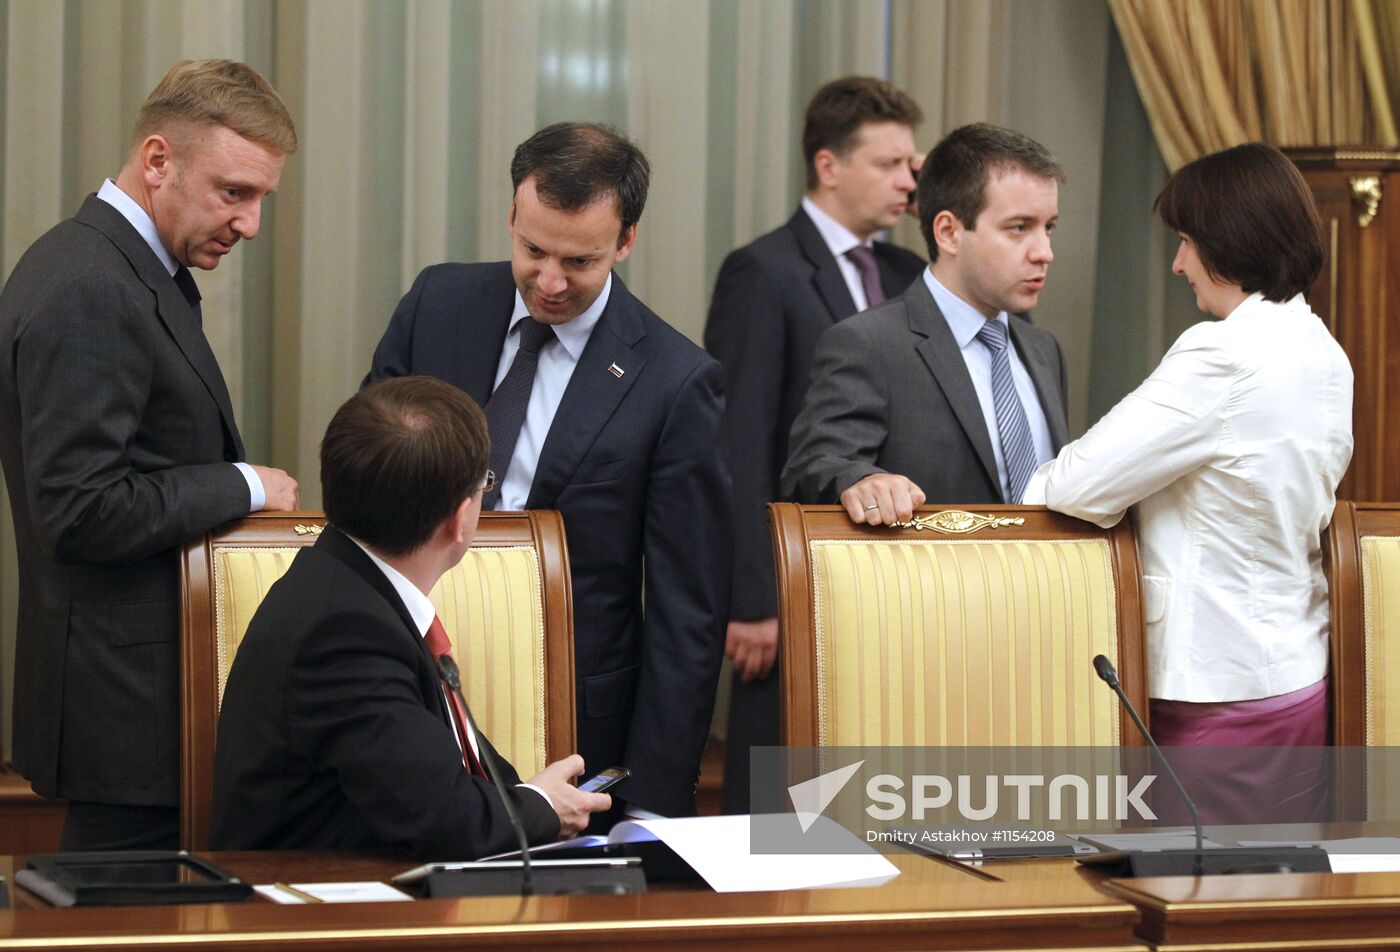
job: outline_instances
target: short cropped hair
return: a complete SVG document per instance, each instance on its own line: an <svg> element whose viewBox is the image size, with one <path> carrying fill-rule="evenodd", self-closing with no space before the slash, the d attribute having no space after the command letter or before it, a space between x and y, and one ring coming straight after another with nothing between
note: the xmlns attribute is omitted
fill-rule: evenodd
<svg viewBox="0 0 1400 952"><path fill-rule="evenodd" d="M939 251L933 235L933 221L942 210L950 211L967 230L975 230L977 220L987 203L986 186L992 172L1002 173L1020 171L1036 177L1064 183L1066 174L1048 150L1033 139L1011 130L984 123L976 123L957 128L944 137L929 154L920 172L917 190L920 231L926 243L930 261L937 261Z"/></svg>
<svg viewBox="0 0 1400 952"><path fill-rule="evenodd" d="M1261 143L1248 143L1198 158L1175 172L1154 202L1154 210L1170 228L1190 238L1206 271L1215 278L1238 285L1245 293L1261 292L1265 299L1281 303L1308 289L1319 274L1323 259L1322 228L1313 195L1298 169L1277 148Z"/></svg>
<svg viewBox="0 0 1400 952"><path fill-rule="evenodd" d="M615 130L605 125L580 122L559 122L541 129L516 148L510 167L513 189L517 190L528 177L535 176L537 193L545 206L571 212L578 211L603 198L614 198L621 223L620 244L632 226L639 222L646 203L650 173L649 163L640 149Z"/></svg>
<svg viewBox="0 0 1400 952"><path fill-rule="evenodd" d="M484 413L464 392L442 381L423 375L380 380L351 397L339 408L328 427L320 447L323 504L328 520L346 533L388 556L404 556L420 548L461 503L481 489L489 457L489 433Z"/></svg>
<svg viewBox="0 0 1400 952"><path fill-rule="evenodd" d="M874 77L850 76L828 82L815 93L807 106L801 145L805 159L808 191L818 185L815 155L824 148L844 159L856 145L861 128L864 124L892 122L914 128L923 122L923 112L912 98L889 82Z"/></svg>
<svg viewBox="0 0 1400 952"><path fill-rule="evenodd" d="M186 126L224 126L239 135L285 155L295 152L298 144L294 124L284 103L269 83L253 67L226 58L179 61L164 77L142 105L133 133L133 149L152 134L176 135Z"/></svg>

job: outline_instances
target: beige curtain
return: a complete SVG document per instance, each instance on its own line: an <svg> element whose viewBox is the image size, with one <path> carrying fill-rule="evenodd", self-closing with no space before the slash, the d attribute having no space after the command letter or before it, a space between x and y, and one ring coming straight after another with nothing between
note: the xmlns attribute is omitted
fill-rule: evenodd
<svg viewBox="0 0 1400 952"><path fill-rule="evenodd" d="M1246 141L1261 140L1281 146L1399 144L1391 91L1396 83L1396 5L1394 0L1107 0L1126 51L1131 70L1164 158L1173 169L1203 154Z"/></svg>

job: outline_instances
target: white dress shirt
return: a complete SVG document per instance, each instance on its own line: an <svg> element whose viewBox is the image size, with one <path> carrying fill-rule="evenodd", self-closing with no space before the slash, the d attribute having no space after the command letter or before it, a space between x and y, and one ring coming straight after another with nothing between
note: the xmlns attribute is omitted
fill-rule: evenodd
<svg viewBox="0 0 1400 952"><path fill-rule="evenodd" d="M988 318L940 283L929 268L924 268L923 278L957 343L975 389L993 449L1003 499L1013 503L1020 501L1010 498L1010 483L996 419L990 351L976 336ZM1004 311L991 318L1006 327L1010 344L1007 349L1014 386L1029 425L1038 466L1053 458L1053 444L1045 414L1033 381L1021 360L1010 334L1009 317Z"/></svg>
<svg viewBox="0 0 1400 952"><path fill-rule="evenodd" d="M1328 672L1328 591L1321 565L1320 534L1330 521L1337 487L1352 456L1352 371L1344 353L1300 295L1280 305L1253 294L1222 321L1197 324L1180 337L1147 380L1032 478L1024 499L1108 527L1136 503L1145 587L1150 697L1170 700L1212 702L1252 700L1289 693L1320 681Z"/></svg>
<svg viewBox="0 0 1400 952"><path fill-rule="evenodd" d="M431 601L419 588L396 569L382 559L356 538L348 536L365 553L384 575L404 604L420 636L424 639L436 615L436 610ZM480 762L480 749L473 727L469 721L464 727L474 757ZM440 684L440 691L449 712L455 709L452 700L447 696L447 686ZM553 807L551 798L539 787L523 783L518 785L533 790L541 795ZM454 729L453 735L457 740L457 746L461 748L461 738Z"/></svg>
<svg viewBox="0 0 1400 952"><path fill-rule="evenodd" d="M525 417L495 509L500 510L523 510L527 502L542 449L566 388L591 335L610 297L612 277L609 273L602 291L590 307L568 322L554 326L556 340L549 341L541 348ZM519 323L530 316L522 297L517 289L514 308L498 365L493 391L503 382L519 349Z"/></svg>
<svg viewBox="0 0 1400 952"><path fill-rule="evenodd" d="M105 179L97 194L97 198L107 203L120 213L133 227L156 255L172 278L179 267L163 244L153 221L144 209L109 179ZM232 463L243 476L250 492L250 512L260 511L266 504L265 490L259 477L250 465L244 462Z"/></svg>
<svg viewBox="0 0 1400 952"><path fill-rule="evenodd" d="M869 240L863 241L822 209L808 197L804 196L801 203L803 209L812 220L824 242L836 260L842 276L855 304L857 313L866 310L869 306L860 272L855 263L846 255L852 248L862 245L873 250L873 242Z"/></svg>

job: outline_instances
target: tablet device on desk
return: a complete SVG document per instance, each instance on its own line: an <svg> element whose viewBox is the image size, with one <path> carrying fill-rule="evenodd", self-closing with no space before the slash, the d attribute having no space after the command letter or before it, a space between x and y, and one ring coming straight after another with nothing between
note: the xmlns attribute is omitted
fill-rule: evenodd
<svg viewBox="0 0 1400 952"><path fill-rule="evenodd" d="M15 873L15 882L56 906L91 905L137 905L243 901L252 894L252 886L186 851L125 851L121 852L73 852L30 856L28 867Z"/></svg>

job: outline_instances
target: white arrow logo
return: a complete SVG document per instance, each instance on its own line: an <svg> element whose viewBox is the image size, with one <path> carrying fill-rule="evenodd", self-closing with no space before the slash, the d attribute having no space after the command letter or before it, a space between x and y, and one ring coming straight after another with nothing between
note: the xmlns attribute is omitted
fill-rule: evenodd
<svg viewBox="0 0 1400 952"><path fill-rule="evenodd" d="M802 832L806 833L830 803L841 791L863 764L863 760L788 787L789 796L798 817Z"/></svg>

